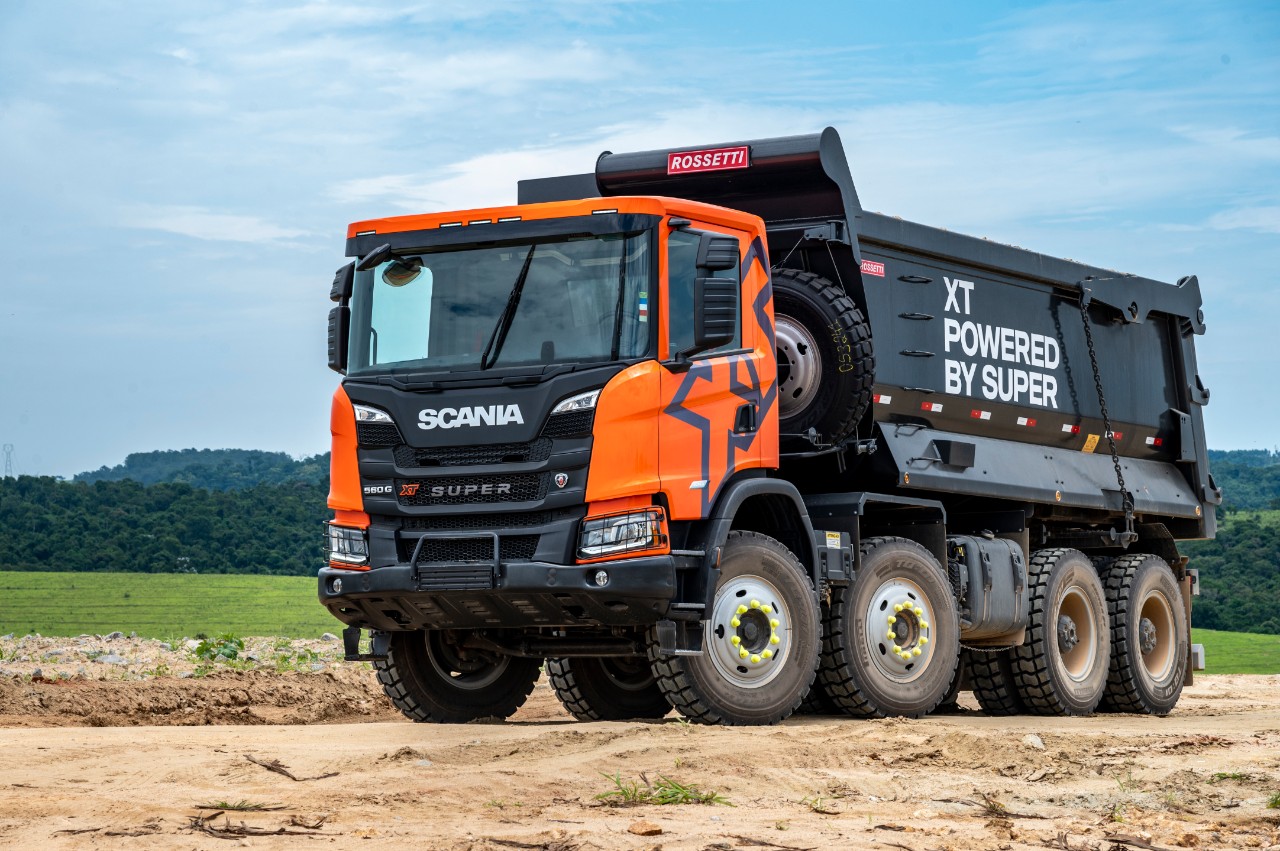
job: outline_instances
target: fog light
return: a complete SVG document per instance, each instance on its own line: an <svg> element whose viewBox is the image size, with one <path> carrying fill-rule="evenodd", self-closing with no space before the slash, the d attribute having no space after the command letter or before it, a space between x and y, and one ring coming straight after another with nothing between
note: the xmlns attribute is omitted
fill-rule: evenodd
<svg viewBox="0 0 1280 851"><path fill-rule="evenodd" d="M604 570L598 570L594 576L594 580L597 586L602 587L608 586L609 578L609 574Z"/></svg>
<svg viewBox="0 0 1280 851"><path fill-rule="evenodd" d="M336 578L331 581L331 592L334 594L341 594L343 585L341 578Z"/></svg>

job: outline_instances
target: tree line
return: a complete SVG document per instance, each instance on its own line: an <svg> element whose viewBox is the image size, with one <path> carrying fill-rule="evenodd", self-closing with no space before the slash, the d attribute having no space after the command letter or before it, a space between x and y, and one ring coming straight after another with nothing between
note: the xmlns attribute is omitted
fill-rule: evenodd
<svg viewBox="0 0 1280 851"><path fill-rule="evenodd" d="M328 454L295 460L285 454L244 450L190 450L132 454L120 465L82 474L70 482L48 477L0 478L0 569L55 571L126 571L314 575L325 557L321 526L327 518ZM1263 450L1211 452L1211 468L1225 495L1217 540L1184 543L1179 546L1201 573L1202 595L1195 603L1193 625L1206 628L1280 634L1280 513L1280 453Z"/></svg>

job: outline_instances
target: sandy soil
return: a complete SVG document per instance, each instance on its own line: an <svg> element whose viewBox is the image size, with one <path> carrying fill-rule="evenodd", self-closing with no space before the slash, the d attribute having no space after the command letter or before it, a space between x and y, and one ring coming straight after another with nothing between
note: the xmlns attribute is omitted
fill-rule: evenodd
<svg viewBox="0 0 1280 851"><path fill-rule="evenodd" d="M1168 719L1106 714L1084 719L986 718L962 695L967 712L917 721L799 717L773 728L733 729L695 727L671 718L657 723L577 723L563 713L545 681L510 723L451 726L412 725L391 713L366 668L309 661L305 671L225 670L203 677L116 675L31 680L27 671L0 680L0 848L257 848L310 847L512 849L941 849L1280 848L1280 811L1266 806L1280 788L1280 677L1232 676L1201 678ZM665 778L719 793L728 804L624 806L598 796L614 788L613 774L641 786ZM297 780L261 765L275 761ZM228 808L247 804L274 808L254 811Z"/></svg>

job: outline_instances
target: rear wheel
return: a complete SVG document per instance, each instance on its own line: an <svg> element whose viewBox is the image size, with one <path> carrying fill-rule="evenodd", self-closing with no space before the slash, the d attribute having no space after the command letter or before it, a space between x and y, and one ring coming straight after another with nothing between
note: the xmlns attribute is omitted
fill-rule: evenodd
<svg viewBox="0 0 1280 851"><path fill-rule="evenodd" d="M960 649L958 616L953 592L934 556L922 546L904 538L870 538L861 545L861 564L852 585L833 589L823 647L821 675L827 694L848 714L866 717L902 716L919 717L931 711L945 699L956 677Z"/></svg>
<svg viewBox="0 0 1280 851"><path fill-rule="evenodd" d="M1111 711L1164 715L1171 711L1179 699L1185 679L1189 647L1189 631L1179 586L1169 565L1156 555L1133 554L1116 559L1104 578L1110 615L1111 663L1101 709Z"/></svg>
<svg viewBox="0 0 1280 851"><path fill-rule="evenodd" d="M773 274L780 430L784 434L800 434L814 428L822 438L834 442L853 432L870 403L874 366L870 328L853 301L839 288L821 276L789 269L774 269Z"/></svg>
<svg viewBox="0 0 1280 851"><path fill-rule="evenodd" d="M1012 669L1012 650L1005 649L992 652L980 650L966 650L964 654L971 687L974 695L984 713L991 716L1008 716L1026 714L1027 710L1018 692Z"/></svg>
<svg viewBox="0 0 1280 851"><path fill-rule="evenodd" d="M1026 643L1012 650L1011 663L1020 696L1028 711L1038 715L1088 715L1096 709L1106 688L1110 657L1110 632L1105 593L1093 563L1081 552L1071 549L1048 549L1035 552L1029 566L1031 599Z"/></svg>
<svg viewBox="0 0 1280 851"><path fill-rule="evenodd" d="M410 719L418 722L461 723L487 717L508 718L524 703L539 677L540 660L514 657L461 647L461 639L466 634L452 631L430 630L393 633L387 659L374 662L379 682L394 705Z"/></svg>
<svg viewBox="0 0 1280 851"><path fill-rule="evenodd" d="M775 539L754 532L738 531L730 533L721 553L721 574L712 606L705 619L703 654L696 656L661 656L655 634L649 641L649 656L658 684L672 706L689 719L707 724L754 725L777 723L795 711L813 683L820 641L820 625L816 595L804 570L794 555Z"/></svg>
<svg viewBox="0 0 1280 851"><path fill-rule="evenodd" d="M548 678L558 698L567 711L579 720L590 721L637 719L660 719L672 710L658 685L648 662L645 658L612 657L608 658L549 658L546 663Z"/></svg>

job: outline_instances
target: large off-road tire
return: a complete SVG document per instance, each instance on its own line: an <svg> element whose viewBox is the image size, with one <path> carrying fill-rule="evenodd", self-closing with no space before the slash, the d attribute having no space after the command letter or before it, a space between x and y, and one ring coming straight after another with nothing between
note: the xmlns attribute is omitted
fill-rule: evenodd
<svg viewBox="0 0 1280 851"><path fill-rule="evenodd" d="M946 698L957 673L959 658L959 619L953 590L936 558L921 545L900 537L867 538L861 545L860 567L852 584L833 589L825 626L820 673L826 692L847 714L864 717L902 716L916 718L930 712Z"/></svg>
<svg viewBox="0 0 1280 851"><path fill-rule="evenodd" d="M1157 555L1133 554L1114 560L1104 577L1110 618L1111 661L1106 690L1099 708L1105 711L1129 712L1164 716L1177 704L1184 684L1189 650L1189 628L1179 585L1169 565Z"/></svg>
<svg viewBox="0 0 1280 851"><path fill-rule="evenodd" d="M795 712L796 715L842 716L846 714L843 709L838 706L827 693L819 678L815 678L812 686Z"/></svg>
<svg viewBox="0 0 1280 851"><path fill-rule="evenodd" d="M833 443L853 432L870 404L874 372L874 360L870 327L856 305L840 288L820 276L790 269L776 269L771 273L774 297L780 427L781 434L802 434L813 428L824 439Z"/></svg>
<svg viewBox="0 0 1280 851"><path fill-rule="evenodd" d="M546 660L546 670L551 685L561 703L570 714L581 721L603 721L633 719L659 719L668 714L672 708L657 683L649 663L645 658L618 657L614 658L550 658Z"/></svg>
<svg viewBox="0 0 1280 851"><path fill-rule="evenodd" d="M410 719L418 722L463 723L482 718L508 718L525 702L540 674L540 660L506 656L459 648L457 634L447 631L429 630L393 633L387 659L374 662L378 680L393 704Z"/></svg>
<svg viewBox="0 0 1280 851"><path fill-rule="evenodd" d="M793 553L773 538L753 532L733 531L722 549L719 580L710 610L705 617L703 654L696 656L662 656L655 632L650 635L649 656L657 681L668 701L684 716L699 723L733 725L765 725L779 722L794 712L813 684L821 638L817 596L806 572Z"/></svg>
<svg viewBox="0 0 1280 851"><path fill-rule="evenodd" d="M981 650L965 650L964 663L968 668L969 684L983 712L991 716L1009 716L1026 714L1027 710L1018 692L1012 669L1012 651L1007 649L994 652L985 652Z"/></svg>
<svg viewBox="0 0 1280 851"><path fill-rule="evenodd" d="M1096 709L1105 691L1110 660L1110 627L1104 589L1093 564L1087 556L1075 549L1045 549L1034 553L1029 566L1030 610L1026 642L1010 651L1012 668L1020 697L1029 713L1039 715L1089 715Z"/></svg>

